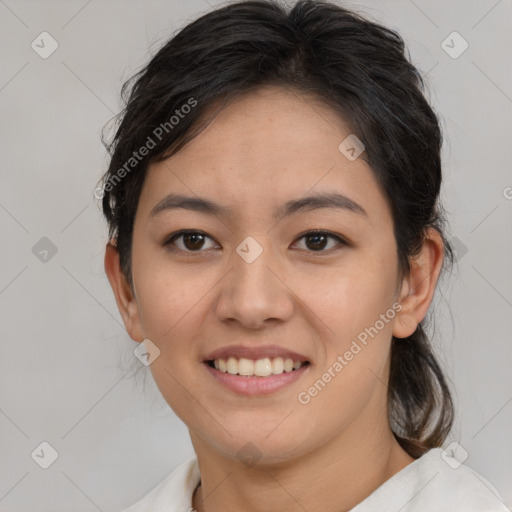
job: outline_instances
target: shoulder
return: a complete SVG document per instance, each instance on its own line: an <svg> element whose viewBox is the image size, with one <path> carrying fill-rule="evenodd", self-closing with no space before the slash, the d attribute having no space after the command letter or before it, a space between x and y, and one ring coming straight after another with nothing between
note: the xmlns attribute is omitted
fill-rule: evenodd
<svg viewBox="0 0 512 512"><path fill-rule="evenodd" d="M439 510L463 510L467 512L510 512L498 491L490 482L477 472L468 466L460 462L441 448L436 448L425 454L423 464L418 464L417 473L419 477L418 484L422 483L425 487L424 507L434 506ZM418 488L416 492L422 492Z"/></svg>
<svg viewBox="0 0 512 512"><path fill-rule="evenodd" d="M191 507L193 491L199 482L200 475L196 457L193 457L183 462L172 472L159 483L147 494L135 503L121 512L183 512L189 510Z"/></svg>
<svg viewBox="0 0 512 512"><path fill-rule="evenodd" d="M504 502L496 488L487 480L473 469L459 462L441 448L434 448L396 474L356 507L351 512L367 512L379 510L381 512L400 510L402 512L451 512L511 512Z"/></svg>

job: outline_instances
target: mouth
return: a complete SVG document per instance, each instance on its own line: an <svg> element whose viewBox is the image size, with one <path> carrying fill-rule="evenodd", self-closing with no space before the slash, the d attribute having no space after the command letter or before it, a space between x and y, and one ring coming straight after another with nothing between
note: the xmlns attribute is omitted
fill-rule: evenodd
<svg viewBox="0 0 512 512"><path fill-rule="evenodd" d="M311 362L304 359L298 359L296 354L294 358L277 356L267 357L261 357L257 359L251 359L244 357L227 356L204 360L203 365L212 378L215 386L220 385L220 388L240 396L249 397L263 396L275 393L291 385L309 372L311 368Z"/></svg>
<svg viewBox="0 0 512 512"><path fill-rule="evenodd" d="M248 396L263 395L274 393L291 385L311 370L312 362L308 357L282 346L267 344L252 345L239 343L217 349L210 353L202 360L203 366L213 380L211 384L220 385L222 389L236 394Z"/></svg>
<svg viewBox="0 0 512 512"><path fill-rule="evenodd" d="M255 377L266 378L285 373L290 373L295 372L311 363L306 360L278 357L267 357L255 360L247 358L231 356L227 358L219 358L206 360L205 363L211 368L220 372L241 377Z"/></svg>

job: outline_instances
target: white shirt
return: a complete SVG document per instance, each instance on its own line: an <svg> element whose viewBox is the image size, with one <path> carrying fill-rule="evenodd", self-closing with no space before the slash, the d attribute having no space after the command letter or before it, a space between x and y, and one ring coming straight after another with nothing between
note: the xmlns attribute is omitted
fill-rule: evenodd
<svg viewBox="0 0 512 512"><path fill-rule="evenodd" d="M390 478L349 512L511 512L494 486L474 470L443 453L443 448L434 448L414 461ZM194 491L200 480L200 475L197 459L193 457L184 462L140 500L122 512L192 512L192 498Z"/></svg>

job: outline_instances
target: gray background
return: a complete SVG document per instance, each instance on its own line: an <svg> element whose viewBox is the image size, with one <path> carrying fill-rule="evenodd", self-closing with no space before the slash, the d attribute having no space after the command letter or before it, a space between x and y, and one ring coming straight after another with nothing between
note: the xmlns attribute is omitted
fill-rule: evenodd
<svg viewBox="0 0 512 512"><path fill-rule="evenodd" d="M93 192L108 163L100 138L101 127L120 110L119 90L124 80L140 68L175 30L218 3L211 1L54 1L0 0L0 56L1 161L0 216L2 240L0 280L0 511L117 511L139 499L193 452L186 428L162 399L150 376L144 381L128 377L137 344L127 337L102 265L107 231ZM453 385L458 412L454 430L445 446L458 441L469 455L465 463L485 476L499 489L508 505L512 505L512 347L510 331L512 313L511 230L512 206L511 138L512 90L512 2L508 0L457 1L367 0L361 4L345 3L398 30L407 42L413 61L427 78L430 99L441 116L446 138L444 148L445 179L443 197L460 259L452 277L444 282L436 296L436 346ZM49 469L42 469L30 454L45 440L59 455ZM58 42L58 49L44 60L30 45L45 30ZM440 44L455 30L470 44L467 50L455 59ZM462 49L462 41L451 37L446 42L456 54ZM58 251L43 253L49 246L46 236Z"/></svg>

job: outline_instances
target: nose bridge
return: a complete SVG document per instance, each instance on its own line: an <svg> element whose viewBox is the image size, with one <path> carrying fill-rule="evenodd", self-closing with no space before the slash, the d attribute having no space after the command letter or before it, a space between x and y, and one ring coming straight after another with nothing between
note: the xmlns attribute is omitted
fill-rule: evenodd
<svg viewBox="0 0 512 512"><path fill-rule="evenodd" d="M261 236L257 239L251 236L247 236L239 245L236 249L232 262L234 274L234 279L237 293L242 296L247 293L250 295L262 294L266 296L271 294L275 278L269 269L276 265L276 260L274 252L271 247L269 237Z"/></svg>
<svg viewBox="0 0 512 512"><path fill-rule="evenodd" d="M240 243L232 255L231 268L217 305L217 315L222 319L232 318L248 325L257 325L269 318L276 318L285 319L291 314L292 306L287 289L276 275L276 269L281 267L278 260L276 252L269 246L269 237L262 237L258 240L252 237L248 237Z"/></svg>

